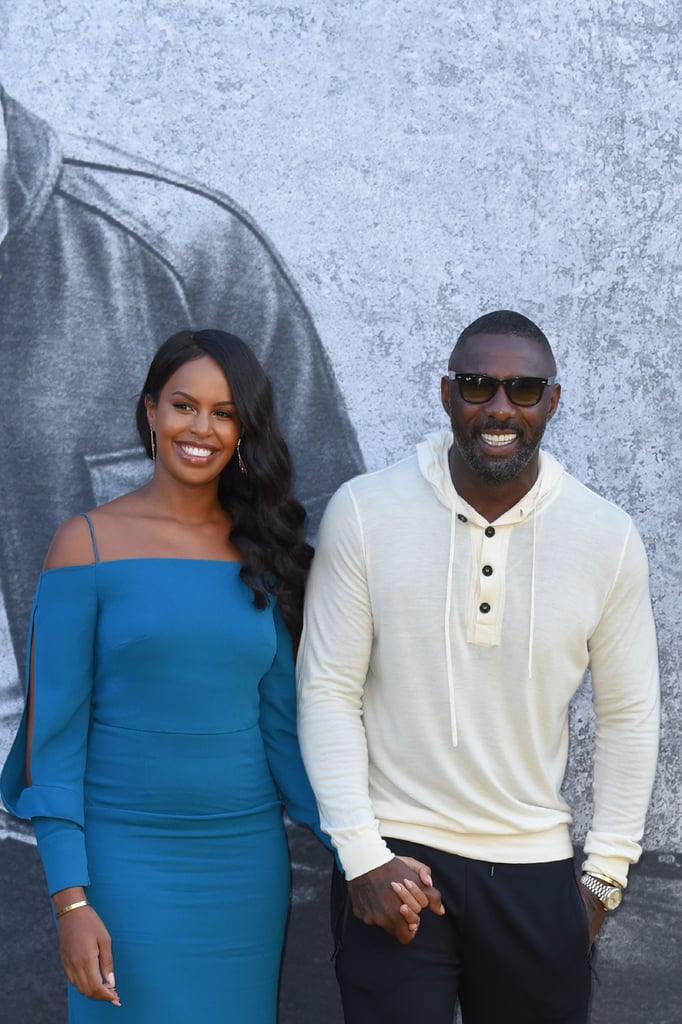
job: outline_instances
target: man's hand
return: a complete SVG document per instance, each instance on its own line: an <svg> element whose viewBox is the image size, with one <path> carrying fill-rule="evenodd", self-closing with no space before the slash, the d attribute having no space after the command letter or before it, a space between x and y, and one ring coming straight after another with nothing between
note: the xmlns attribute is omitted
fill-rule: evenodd
<svg viewBox="0 0 682 1024"><path fill-rule="evenodd" d="M584 906L589 928L589 944L591 948L600 929L606 917L606 911L600 899L578 880L578 888Z"/></svg>
<svg viewBox="0 0 682 1024"><path fill-rule="evenodd" d="M439 915L445 914L439 891L430 884L430 876L426 867L422 865L419 874L404 860L395 856L391 861L348 882L348 889L354 914L366 924L381 927L403 944L408 944L415 937L420 914L416 907L422 908L428 906L431 911Z"/></svg>

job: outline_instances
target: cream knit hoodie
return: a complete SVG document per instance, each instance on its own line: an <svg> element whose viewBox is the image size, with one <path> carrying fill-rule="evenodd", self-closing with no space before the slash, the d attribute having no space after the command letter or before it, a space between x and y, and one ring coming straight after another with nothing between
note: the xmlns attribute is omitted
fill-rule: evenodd
<svg viewBox="0 0 682 1024"><path fill-rule="evenodd" d="M349 880L387 861L393 856L383 837L395 837L491 863L541 862L571 857L570 809L560 795L568 751L568 705L590 664L598 729L594 768L594 817L585 844L586 866L626 884L628 865L636 861L655 770L658 729L657 655L644 549L629 516L576 481L547 452L541 454L538 480L522 500L491 525L458 495L451 481L447 456L452 437L448 430L429 435L412 458L345 484L333 497L323 519L306 597L305 623L298 664L300 744L320 807L322 826L330 834Z"/></svg>

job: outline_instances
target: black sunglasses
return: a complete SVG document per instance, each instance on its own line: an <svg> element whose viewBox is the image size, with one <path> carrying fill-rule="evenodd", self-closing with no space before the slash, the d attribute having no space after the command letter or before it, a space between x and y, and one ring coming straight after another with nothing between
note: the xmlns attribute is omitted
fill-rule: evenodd
<svg viewBox="0 0 682 1024"><path fill-rule="evenodd" d="M556 384L557 376L543 377L518 377L499 379L486 375L466 373L448 370L450 380L457 380L460 397L469 404L483 404L491 400L501 386L510 402L520 407L529 407L539 404L546 386Z"/></svg>

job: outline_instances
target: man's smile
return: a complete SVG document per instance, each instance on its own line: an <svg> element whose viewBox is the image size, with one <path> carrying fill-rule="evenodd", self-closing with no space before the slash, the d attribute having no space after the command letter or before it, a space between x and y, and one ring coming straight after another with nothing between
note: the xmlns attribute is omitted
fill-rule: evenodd
<svg viewBox="0 0 682 1024"><path fill-rule="evenodd" d="M513 443L519 435L516 433L508 433L496 434L485 432L481 432L479 436L486 444L492 447L505 447Z"/></svg>

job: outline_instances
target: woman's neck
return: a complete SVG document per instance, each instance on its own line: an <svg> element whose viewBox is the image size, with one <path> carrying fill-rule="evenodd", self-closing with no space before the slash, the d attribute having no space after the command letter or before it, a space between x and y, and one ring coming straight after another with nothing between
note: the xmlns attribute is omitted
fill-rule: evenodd
<svg viewBox="0 0 682 1024"><path fill-rule="evenodd" d="M218 500L217 486L197 487L183 486L171 478L166 477L158 468L153 478L143 489L147 498L154 506L158 513L185 524L202 524L225 519L226 515Z"/></svg>

